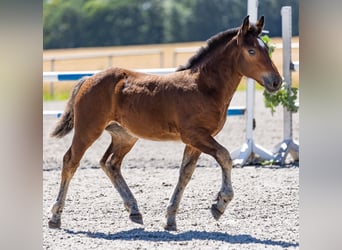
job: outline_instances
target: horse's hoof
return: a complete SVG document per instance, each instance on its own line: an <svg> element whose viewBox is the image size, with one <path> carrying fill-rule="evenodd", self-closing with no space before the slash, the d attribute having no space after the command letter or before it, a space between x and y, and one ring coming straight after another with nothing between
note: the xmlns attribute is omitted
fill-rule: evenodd
<svg viewBox="0 0 342 250"><path fill-rule="evenodd" d="M129 218L130 218L131 221L136 223L139 224L143 225L143 221L142 216L139 212L139 214L130 214Z"/></svg>
<svg viewBox="0 0 342 250"><path fill-rule="evenodd" d="M61 220L57 220L56 222L51 220L50 219L48 223L49 227L49 228L53 229L57 229L61 227Z"/></svg>
<svg viewBox="0 0 342 250"><path fill-rule="evenodd" d="M219 219L223 213L218 209L216 204L213 204L211 208L211 210L212 216L216 219L214 220L219 220Z"/></svg>
<svg viewBox="0 0 342 250"><path fill-rule="evenodd" d="M177 227L176 224L170 225L166 224L164 227L165 230L170 231L177 231Z"/></svg>

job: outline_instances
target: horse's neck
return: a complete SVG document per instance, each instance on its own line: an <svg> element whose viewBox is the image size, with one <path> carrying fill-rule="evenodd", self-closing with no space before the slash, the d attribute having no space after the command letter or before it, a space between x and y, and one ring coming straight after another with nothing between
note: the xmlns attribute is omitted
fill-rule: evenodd
<svg viewBox="0 0 342 250"><path fill-rule="evenodd" d="M212 56L212 58L206 62L206 64L202 66L202 71L200 74L203 80L199 82L201 82L203 88L206 88L213 93L217 94L217 98L221 100L227 104L229 104L232 96L236 90L239 83L242 77L242 75L237 71L234 63L236 55L234 55L228 47L217 52L216 56Z"/></svg>

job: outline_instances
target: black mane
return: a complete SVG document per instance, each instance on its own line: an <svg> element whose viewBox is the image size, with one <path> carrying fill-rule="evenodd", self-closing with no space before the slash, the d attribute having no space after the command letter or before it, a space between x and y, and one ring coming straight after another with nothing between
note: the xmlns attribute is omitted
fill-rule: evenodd
<svg viewBox="0 0 342 250"><path fill-rule="evenodd" d="M232 39L237 33L239 30L239 28L234 28L219 33L213 36L207 40L207 42L206 46L200 48L195 55L192 56L184 66L179 66L176 71L181 71L186 70L191 68L195 65L201 62L201 60L205 57L214 49L221 45L226 43Z"/></svg>

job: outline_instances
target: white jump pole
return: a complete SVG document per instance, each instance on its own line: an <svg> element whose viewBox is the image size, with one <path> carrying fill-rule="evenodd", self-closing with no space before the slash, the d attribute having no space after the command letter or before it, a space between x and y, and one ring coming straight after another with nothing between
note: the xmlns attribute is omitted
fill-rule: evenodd
<svg viewBox="0 0 342 250"><path fill-rule="evenodd" d="M268 151L262 147L254 143L253 138L253 122L254 116L255 94L255 84L253 79L248 78L247 81L246 114L246 139L245 143L241 147L241 148L236 150L231 153L231 158L232 156L234 166L241 166L245 165L248 161L253 159L257 154L261 158L267 160L272 160L274 157L272 152ZM247 13L249 16L249 20L254 23L257 21L258 0L248 0Z"/></svg>
<svg viewBox="0 0 342 250"><path fill-rule="evenodd" d="M283 51L283 74L285 82L285 87L290 89L292 85L291 62L291 49L292 27L292 10L290 6L285 6L281 8L282 24L282 29ZM284 135L284 140L276 146L274 152L276 152L275 157L275 161L281 163L279 164L283 165L289 152L295 161L299 159L299 145L293 140L292 129L292 113L285 108L284 109L283 113L284 125L283 129Z"/></svg>

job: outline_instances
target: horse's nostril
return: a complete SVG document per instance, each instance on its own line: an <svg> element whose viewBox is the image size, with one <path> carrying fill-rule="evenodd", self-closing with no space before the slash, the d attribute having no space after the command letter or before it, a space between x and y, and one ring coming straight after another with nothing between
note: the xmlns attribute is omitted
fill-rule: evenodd
<svg viewBox="0 0 342 250"><path fill-rule="evenodd" d="M275 89L279 89L280 85L281 87L282 81L274 80L272 84L272 87Z"/></svg>
<svg viewBox="0 0 342 250"><path fill-rule="evenodd" d="M277 81L274 81L272 85L272 86L274 89L278 88L279 85Z"/></svg>

